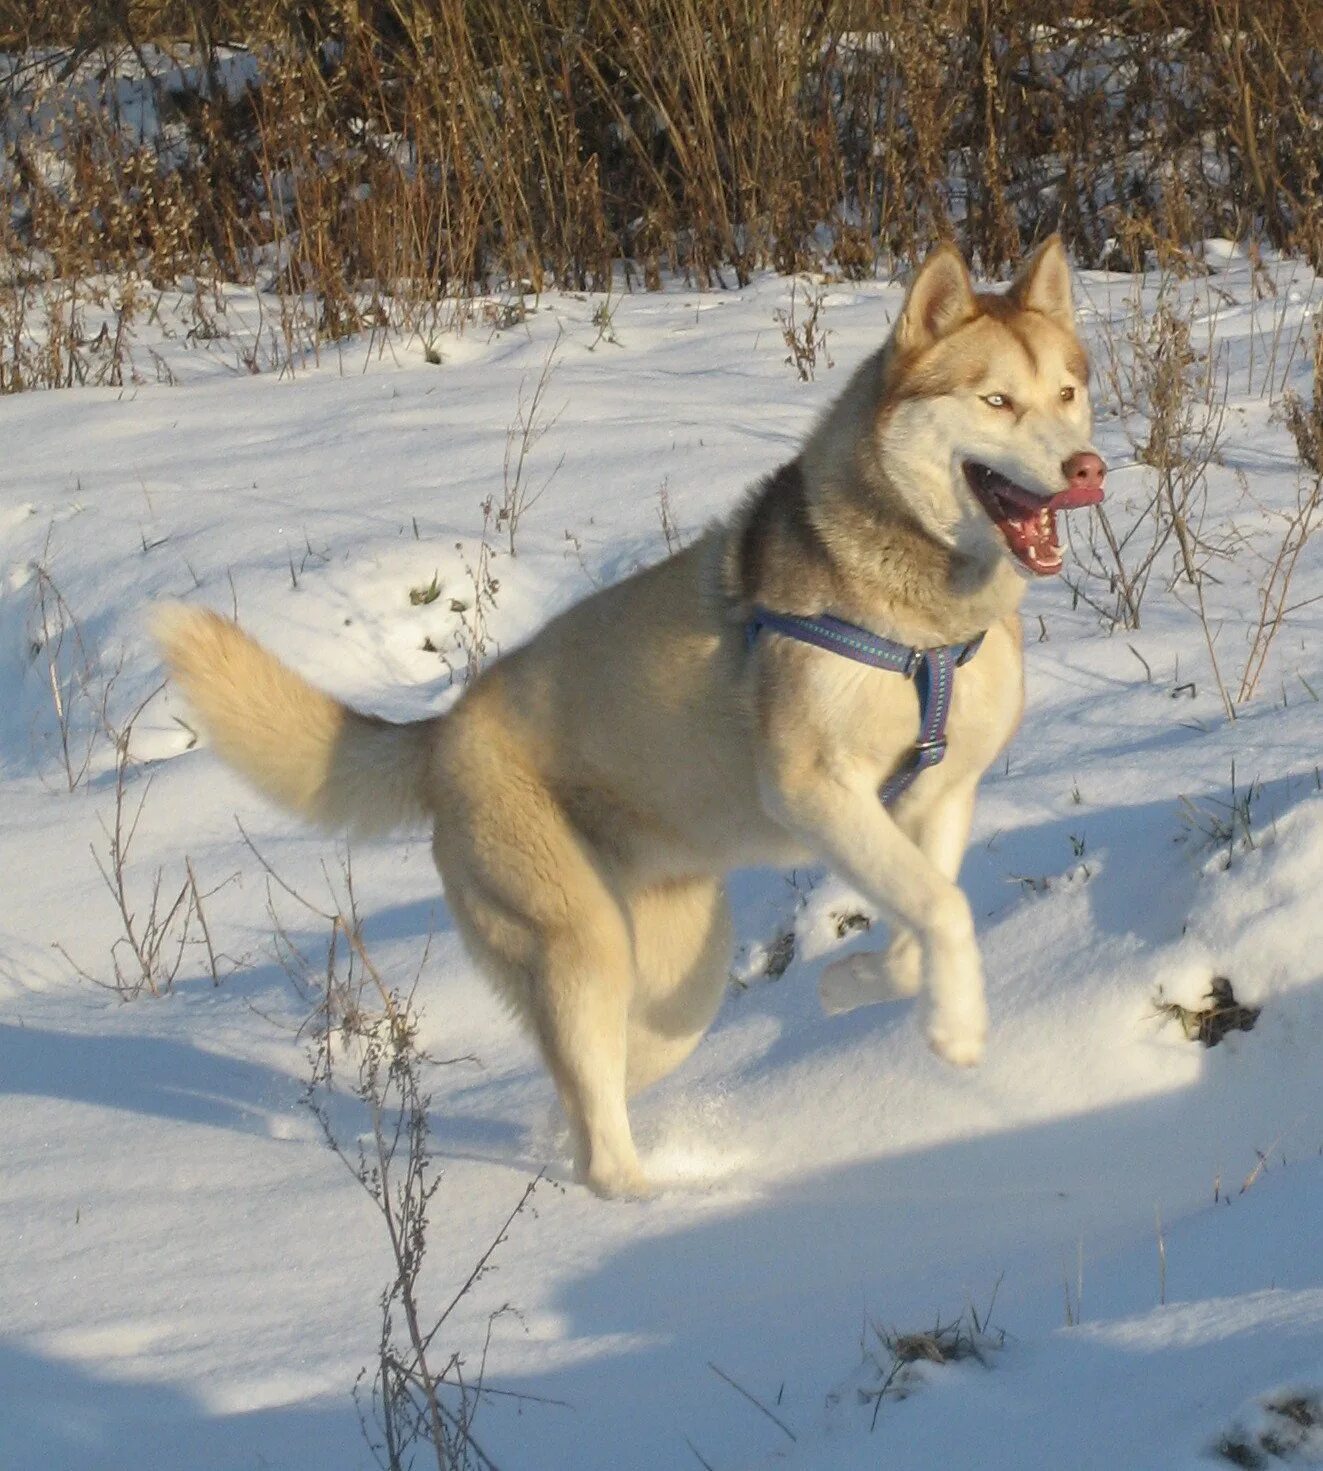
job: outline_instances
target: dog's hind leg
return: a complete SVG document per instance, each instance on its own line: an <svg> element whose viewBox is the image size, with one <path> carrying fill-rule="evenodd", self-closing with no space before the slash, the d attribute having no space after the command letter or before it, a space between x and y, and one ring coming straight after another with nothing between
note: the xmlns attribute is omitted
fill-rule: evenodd
<svg viewBox="0 0 1323 1471"><path fill-rule="evenodd" d="M573 1134L576 1175L599 1194L633 1196L649 1193L633 1144L626 1107L626 1046L628 1007L633 986L633 946L625 914L580 838L548 799L528 784L514 801L483 803L483 810L449 815L440 822L434 850L456 926L500 995L532 1030L554 1082Z"/></svg>
<svg viewBox="0 0 1323 1471"><path fill-rule="evenodd" d="M631 958L627 928L615 905L592 916L588 930L567 929L546 935L533 997L533 1023L542 1053L555 1083L575 1139L575 1174L599 1194L610 1196L642 1196L650 1191L638 1161L627 1115L627 1020Z"/></svg>
<svg viewBox="0 0 1323 1471"><path fill-rule="evenodd" d="M628 1015L626 1090L633 1095L674 1070L689 1056L716 1016L728 982L733 936L724 889L717 881L705 878L658 884L633 896L628 904L634 939L635 988Z"/></svg>

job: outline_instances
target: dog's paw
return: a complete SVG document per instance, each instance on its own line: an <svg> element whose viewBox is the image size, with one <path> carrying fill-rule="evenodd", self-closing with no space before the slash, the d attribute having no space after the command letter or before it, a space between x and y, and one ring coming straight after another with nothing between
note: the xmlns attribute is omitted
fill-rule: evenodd
<svg viewBox="0 0 1323 1471"><path fill-rule="evenodd" d="M901 932L892 940L883 958L889 985L894 998L908 998L917 995L922 988L923 974L923 958L921 946L913 934Z"/></svg>
<svg viewBox="0 0 1323 1471"><path fill-rule="evenodd" d="M658 1189L640 1170L627 1170L595 1171L590 1169L583 1178L583 1183L601 1198L621 1200L647 1200L656 1196Z"/></svg>
<svg viewBox="0 0 1323 1471"><path fill-rule="evenodd" d="M859 952L834 961L825 968L819 980L819 996L824 1011L829 1015L843 1014L859 1007L911 998L920 990L922 978L922 956L917 942L910 936L904 935L892 942L885 953Z"/></svg>
<svg viewBox="0 0 1323 1471"><path fill-rule="evenodd" d="M977 1004L971 1002L959 1007L948 1006L932 1012L928 1018L925 1029L929 1045L939 1057L955 1066L970 1067L979 1063L984 1054L988 1025L986 1007L979 997Z"/></svg>
<svg viewBox="0 0 1323 1471"><path fill-rule="evenodd" d="M930 1027L928 1031L929 1044L933 1051L946 1062L958 1067L974 1067L981 1061L985 1050L985 1038L981 1034L950 1031L940 1027Z"/></svg>

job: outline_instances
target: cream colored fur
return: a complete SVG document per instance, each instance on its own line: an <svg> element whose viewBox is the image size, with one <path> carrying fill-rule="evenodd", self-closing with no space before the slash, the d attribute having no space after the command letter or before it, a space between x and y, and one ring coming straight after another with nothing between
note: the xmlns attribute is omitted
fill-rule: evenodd
<svg viewBox="0 0 1323 1471"><path fill-rule="evenodd" d="M362 833L385 832L427 815L425 795L429 740L428 724L397 725L353 711L301 679L226 619L208 611L169 604L155 612L154 631L169 668L219 754L273 800L310 821Z"/></svg>
<svg viewBox="0 0 1323 1471"><path fill-rule="evenodd" d="M731 938L722 878L732 867L825 861L892 918L895 937L884 957L854 958L828 969L821 987L829 1009L923 990L926 1034L938 1054L959 1065L978 1061L988 1025L972 915L956 882L979 777L1012 735L1021 711L1020 575L959 473L963 456L988 455L1023 483L1061 488L1060 462L1088 446L1088 413L1059 403L1063 373L1082 390L1061 244L1049 242L1003 299L975 297L958 255L940 250L917 276L892 339L856 376L794 461L753 491L739 513L678 554L576 605L485 671L445 717L399 727L351 712L286 669L232 624L208 612L171 609L160 626L165 658L219 752L272 798L310 820L370 828L424 814L434 823L433 852L457 926L494 985L536 1037L572 1127L579 1176L604 1195L647 1190L631 1138L626 1098L679 1065L711 1024L727 983ZM917 734L918 700L911 682L767 633L750 650L744 629L753 602L795 612L829 612L908 643L933 646L988 632L980 653L956 675L946 760L921 776L891 812L878 802L878 788L907 758ZM973 411L992 381L1027 404L1019 432Z"/></svg>

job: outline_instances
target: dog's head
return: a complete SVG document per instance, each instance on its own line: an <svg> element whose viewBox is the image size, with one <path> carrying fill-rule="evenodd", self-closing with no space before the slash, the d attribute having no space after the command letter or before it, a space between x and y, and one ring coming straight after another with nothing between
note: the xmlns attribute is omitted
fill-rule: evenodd
<svg viewBox="0 0 1323 1471"><path fill-rule="evenodd" d="M894 333L873 435L878 466L930 532L975 557L1005 547L1029 572L1049 576L1062 568L1055 512L1102 501L1106 467L1092 445L1087 356L1075 330L1068 262L1059 237L1053 236L1035 252L1005 294L975 293L963 259L952 246L941 246L928 257L911 285Z"/></svg>

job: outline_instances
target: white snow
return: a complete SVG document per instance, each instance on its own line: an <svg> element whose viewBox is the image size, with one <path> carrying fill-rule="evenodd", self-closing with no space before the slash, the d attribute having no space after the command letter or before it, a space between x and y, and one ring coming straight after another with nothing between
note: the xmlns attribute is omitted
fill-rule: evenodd
<svg viewBox="0 0 1323 1471"><path fill-rule="evenodd" d="M433 1206L424 1297L439 1312L539 1168L549 1172L495 1260L441 1332L475 1366L494 1311L486 1384L563 1403L484 1398L474 1431L504 1471L965 1466L1177 1471L1206 1464L1224 1435L1262 1435L1283 1396L1323 1392L1323 798L1320 787L1323 602L1300 605L1277 636L1257 695L1226 720L1196 617L1169 592L1163 554L1135 630L1107 632L1061 578L1033 585L1026 603L1028 709L1006 766L985 779L963 880L979 920L994 1025L985 1065L957 1073L930 1056L905 1004L822 1016L816 977L843 947L881 944L881 931L836 933L859 902L830 875L754 872L734 878L741 980L694 1058L632 1109L645 1165L670 1187L648 1204L604 1203L571 1183L543 1072L458 945L424 841L415 834L355 849L354 876L373 959L403 980L433 937L416 1000L434 1053L479 1059L434 1070L431 1122L443 1180ZM238 372L235 341L137 337L135 384L0 400L0 1132L0 1465L9 1468L355 1468L371 1464L350 1394L374 1357L389 1259L379 1220L302 1105L308 1009L274 955L264 878L234 819L292 885L320 895L336 842L295 828L198 749L170 692L151 701L133 729L132 802L147 791L130 867L141 908L158 866L172 897L189 856L204 888L222 984L191 948L171 994L123 1002L73 972L109 979L118 918L93 861L114 808L114 749L99 723L122 724L160 682L145 615L153 601L180 597L230 611L292 664L339 694L397 719L445 707L461 670L486 498L500 500L507 429L563 330L530 471L534 488L565 461L508 546L492 532L490 651L518 643L559 607L665 552L659 492L686 537L784 459L895 315L899 287L832 284L823 312L835 366L800 384L773 319L790 286L768 276L741 293L630 295L613 304L615 343L598 339L595 298L544 298L522 327L443 340L439 367L407 345L381 355L359 341L289 376ZM1283 388L1308 393L1309 322L1323 285L1291 260L1256 267L1224 242L1209 253L1218 274L1166 288L1196 306L1226 378L1229 410L1204 525L1244 536L1209 595L1223 676L1239 682L1278 510L1295 506L1294 451L1279 415ZM921 1369L907 1397L870 1404L872 1322L907 1333L989 1303L1007 1338L988 1360ZM67 792L37 611L43 575L79 622L60 653L76 753L90 752L87 778ZM1262 1012L1256 1027L1205 1051L1156 1013L1155 996L1196 1006L1217 974ZM1117 518L1152 485L1131 444L1144 426L1115 412L1098 386L1098 436ZM1081 281L1083 320L1097 360L1126 329L1135 282L1098 274ZM1290 601L1323 595L1323 540L1301 557ZM326 936L277 892L280 918L315 963ZM1232 762L1255 844L1208 836L1231 823ZM767 953L790 930L796 954L780 979L765 978ZM1293 1441L1295 1461L1323 1464L1317 1428ZM351 1138L359 1117L347 1099L335 1116ZM233 293L233 332L254 298Z"/></svg>

